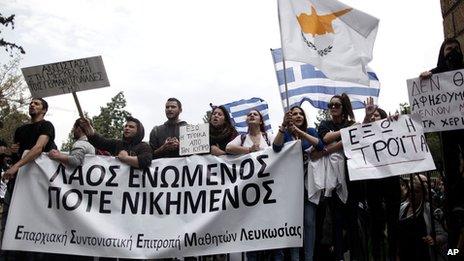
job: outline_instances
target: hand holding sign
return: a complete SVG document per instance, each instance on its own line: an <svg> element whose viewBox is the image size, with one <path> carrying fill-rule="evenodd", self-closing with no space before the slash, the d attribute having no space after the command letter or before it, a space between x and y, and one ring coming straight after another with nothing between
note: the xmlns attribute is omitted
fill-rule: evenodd
<svg viewBox="0 0 464 261"><path fill-rule="evenodd" d="M93 136L95 133L95 131L91 124L90 120L86 118L80 118L79 121L79 127L82 128L83 132L87 135L85 136Z"/></svg>

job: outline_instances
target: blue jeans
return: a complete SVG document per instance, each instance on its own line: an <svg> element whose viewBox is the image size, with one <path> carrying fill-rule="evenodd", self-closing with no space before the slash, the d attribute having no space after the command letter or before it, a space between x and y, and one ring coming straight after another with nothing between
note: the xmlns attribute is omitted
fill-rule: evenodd
<svg viewBox="0 0 464 261"><path fill-rule="evenodd" d="M316 232L316 205L304 198L304 235L303 239L304 255L304 261L311 261L313 260ZM292 253L292 261L293 259L293 255Z"/></svg>

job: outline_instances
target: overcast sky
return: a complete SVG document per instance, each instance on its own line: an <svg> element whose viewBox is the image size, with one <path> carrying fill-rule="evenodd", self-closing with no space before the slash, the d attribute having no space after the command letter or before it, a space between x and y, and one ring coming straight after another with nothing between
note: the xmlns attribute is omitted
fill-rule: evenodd
<svg viewBox="0 0 464 261"><path fill-rule="evenodd" d="M142 121L146 130L146 140L151 127L165 122L164 105L166 98L177 97L182 101L184 110L180 117L190 123L200 123L210 103L221 104L245 98L260 97L268 101L273 129L277 128L283 115L270 48L280 48L280 40L276 0L236 0L232 1L214 0L145 1L133 0L81 0L77 1L27 0L1 0L0 9L3 16L15 14L15 29L2 29L2 36L23 46L26 51L20 66L25 67L98 55L102 55L111 87L77 93L83 109L93 116L99 113L99 107L104 105L120 91L124 91L128 103L127 110ZM417 77L419 73L435 66L443 34L440 0L379 1L345 0L345 3L379 18L380 24L374 49L374 58L370 65L376 72L381 82L379 105L388 111L394 111L399 107L399 103L408 101L406 79ZM46 98L51 106L47 117L56 127L56 143L60 145L65 140L78 114L71 94ZM7 62L9 58L5 52L0 52L1 64ZM315 112L307 106L311 123L315 120Z"/></svg>

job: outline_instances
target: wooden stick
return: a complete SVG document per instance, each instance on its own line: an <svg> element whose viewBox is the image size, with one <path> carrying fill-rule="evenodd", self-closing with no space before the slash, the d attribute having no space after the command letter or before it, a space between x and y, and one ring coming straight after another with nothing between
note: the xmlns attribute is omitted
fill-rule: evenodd
<svg viewBox="0 0 464 261"><path fill-rule="evenodd" d="M80 117L83 118L84 118L84 113L83 115L82 109L79 102L76 92L72 92L74 100L76 104L79 114Z"/></svg>
<svg viewBox="0 0 464 261"><path fill-rule="evenodd" d="M290 110L289 106L288 87L287 83L286 70L285 57L284 52L284 48L282 36L282 26L280 16L280 8L278 4L278 14L279 22L280 38L281 42L282 60L283 64L284 80L285 86L286 104L286 110ZM279 91L280 93L280 88ZM285 110L284 113L286 112Z"/></svg>

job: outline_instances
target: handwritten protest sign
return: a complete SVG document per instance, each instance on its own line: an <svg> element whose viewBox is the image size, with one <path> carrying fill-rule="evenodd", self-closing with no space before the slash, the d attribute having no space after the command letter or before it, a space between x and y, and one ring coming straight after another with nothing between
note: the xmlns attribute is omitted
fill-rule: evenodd
<svg viewBox="0 0 464 261"><path fill-rule="evenodd" d="M113 157L86 156L83 166L70 168L51 160L44 154L21 168L17 176L15 191L28 193L13 193L6 229L3 238L2 249L71 254L78 255L146 259L204 255L302 246L303 226L303 175L288 175L288 173L303 173L301 142L288 143L278 154L270 148L238 157L217 157L210 155L160 159L154 160L149 168L143 170L132 168Z"/></svg>
<svg viewBox="0 0 464 261"><path fill-rule="evenodd" d="M179 146L180 156L196 154L205 153L210 153L209 134L209 124L205 123L206 124L190 125L180 126L179 133L180 133L179 138L180 143Z"/></svg>
<svg viewBox="0 0 464 261"><path fill-rule="evenodd" d="M22 68L22 72L33 97L45 97L99 88L109 86L109 81L104 66L101 55L95 57L91 57L48 64L30 67Z"/></svg>
<svg viewBox="0 0 464 261"><path fill-rule="evenodd" d="M358 180L382 178L397 175L413 173L436 169L424 135L421 122L419 115L401 115L397 121L390 121L386 119L367 124L358 124L341 130L344 152L348 160L348 168L350 180Z"/></svg>
<svg viewBox="0 0 464 261"><path fill-rule="evenodd" d="M434 132L460 129L464 129L464 70L457 70L433 75L428 79L423 79L417 78L407 80L409 98L411 109L411 113L417 113L421 115L424 132Z"/></svg>

